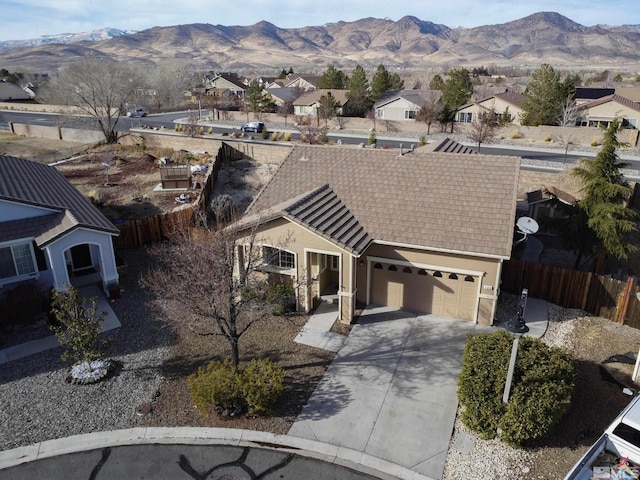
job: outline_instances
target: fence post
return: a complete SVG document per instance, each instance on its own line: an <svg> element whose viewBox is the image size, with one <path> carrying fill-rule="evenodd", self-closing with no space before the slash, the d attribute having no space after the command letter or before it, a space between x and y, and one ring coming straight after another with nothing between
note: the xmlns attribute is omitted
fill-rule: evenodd
<svg viewBox="0 0 640 480"><path fill-rule="evenodd" d="M635 282L634 277L628 276L625 287L623 291L622 297L619 301L617 307L617 315L616 319L618 324L624 325L630 298L631 291Z"/></svg>

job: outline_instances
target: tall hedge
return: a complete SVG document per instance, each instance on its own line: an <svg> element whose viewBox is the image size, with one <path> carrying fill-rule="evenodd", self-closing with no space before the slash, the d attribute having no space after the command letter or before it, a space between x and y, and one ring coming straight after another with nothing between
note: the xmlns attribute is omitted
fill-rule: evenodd
<svg viewBox="0 0 640 480"><path fill-rule="evenodd" d="M575 369L571 357L563 350L545 345L541 340L528 337L521 337L513 377L510 398L506 405L502 401L513 340L505 330L490 334L479 334L469 338L465 347L462 369L458 385L458 398L463 407L461 417L464 424L485 439L494 438L500 429L502 441L514 446L521 447L550 433L569 408L575 384Z"/></svg>

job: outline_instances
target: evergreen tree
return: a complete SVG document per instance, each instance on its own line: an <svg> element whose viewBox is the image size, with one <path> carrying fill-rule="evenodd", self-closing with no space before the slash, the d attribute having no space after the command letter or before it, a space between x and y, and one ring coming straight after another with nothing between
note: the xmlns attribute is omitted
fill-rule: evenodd
<svg viewBox="0 0 640 480"><path fill-rule="evenodd" d="M371 85L371 100L374 102L378 101L387 90L400 90L404 88L404 83L397 73L389 73L384 66L385 65L380 64L377 69L372 78Z"/></svg>
<svg viewBox="0 0 640 480"><path fill-rule="evenodd" d="M268 110L271 106L272 101L270 96L262 89L257 81L253 80L250 84L247 93L247 97L248 105L249 110L255 113L264 112Z"/></svg>
<svg viewBox="0 0 640 480"><path fill-rule="evenodd" d="M287 71L283 68L280 73L278 77L278 79L285 79L287 76Z"/></svg>
<svg viewBox="0 0 640 480"><path fill-rule="evenodd" d="M349 113L354 116L363 116L366 111L371 107L371 102L369 94L369 83L364 70L360 65L356 65L349 79L349 91L347 94L349 110Z"/></svg>
<svg viewBox="0 0 640 480"><path fill-rule="evenodd" d="M547 125L555 125L562 114L562 109L568 98L573 98L575 94L575 88L579 80L578 76L570 75L562 81L559 73L551 65L543 64L540 68L532 73L532 78L526 89L521 107L523 112L521 123L528 126Z"/></svg>
<svg viewBox="0 0 640 480"><path fill-rule="evenodd" d="M460 68L451 70L447 79L441 87L442 95L441 99L443 104L447 106L450 110L455 111L461 106L465 104L470 100L473 93L473 85L470 76L470 72L464 68Z"/></svg>
<svg viewBox="0 0 640 480"><path fill-rule="evenodd" d="M614 120L606 130L602 147L595 159L581 159L581 166L573 168L572 174L581 179L584 185L582 190L584 196L579 205L586 213L588 226L595 233L600 245L601 253L610 255L620 259L626 259L632 253L638 250L637 246L625 242L625 235L636 230L636 221L637 215L635 211L625 206L625 202L630 198L632 191L621 171L628 165L620 161L615 149L626 146L617 140L617 133L621 127L620 120Z"/></svg>
<svg viewBox="0 0 640 480"><path fill-rule="evenodd" d="M318 82L318 88L323 89L346 89L348 86L348 77L340 70L336 69L332 63L327 69L321 76Z"/></svg>
<svg viewBox="0 0 640 480"><path fill-rule="evenodd" d="M434 90L442 90L442 89L444 85L444 81L440 75L436 74L431 80L429 84L429 89Z"/></svg>

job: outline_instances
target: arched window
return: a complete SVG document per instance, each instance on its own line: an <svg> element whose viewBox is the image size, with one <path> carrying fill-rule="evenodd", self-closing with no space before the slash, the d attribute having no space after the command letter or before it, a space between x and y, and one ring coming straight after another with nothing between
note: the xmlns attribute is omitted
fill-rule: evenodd
<svg viewBox="0 0 640 480"><path fill-rule="evenodd" d="M397 271L397 267L394 265L390 265L388 268L389 271Z"/></svg>
<svg viewBox="0 0 640 480"><path fill-rule="evenodd" d="M417 274L420 275L426 276L427 274L426 270L422 269L418 270Z"/></svg>
<svg viewBox="0 0 640 480"><path fill-rule="evenodd" d="M448 278L453 280L457 280L458 278L457 274L453 273L449 274Z"/></svg>
<svg viewBox="0 0 640 480"><path fill-rule="evenodd" d="M440 278L442 277L442 273L439 271L435 271L433 275L435 277Z"/></svg>
<svg viewBox="0 0 640 480"><path fill-rule="evenodd" d="M383 268L381 264L380 263L376 263L374 266L375 269L381 269Z"/></svg>
<svg viewBox="0 0 640 480"><path fill-rule="evenodd" d="M469 275L467 275L464 280L466 282L474 282L475 280L473 276Z"/></svg>
<svg viewBox="0 0 640 480"><path fill-rule="evenodd" d="M412 269L409 267L404 267L403 272L404 273L412 273Z"/></svg>

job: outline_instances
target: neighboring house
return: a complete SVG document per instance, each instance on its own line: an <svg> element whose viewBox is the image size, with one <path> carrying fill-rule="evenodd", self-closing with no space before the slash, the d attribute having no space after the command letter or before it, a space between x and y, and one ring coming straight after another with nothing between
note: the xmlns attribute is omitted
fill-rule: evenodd
<svg viewBox="0 0 640 480"><path fill-rule="evenodd" d="M523 111L521 106L524 96L518 93L512 92L505 92L505 93L493 95L476 102L465 105L456 111L455 121L462 123L470 123L477 119L480 114L492 112L499 116L503 116L507 111L507 118L504 120L515 125L520 125L520 116Z"/></svg>
<svg viewBox="0 0 640 480"><path fill-rule="evenodd" d="M640 104L617 94L613 94L578 106L578 117L577 124L581 126L587 126L606 127L616 118L621 120L624 127L639 128L640 110Z"/></svg>
<svg viewBox="0 0 640 480"><path fill-rule="evenodd" d="M330 93L339 105L337 113L338 115L342 115L348 101L347 94L350 90L318 89L307 92L293 101L294 110L294 114L302 116L310 115L315 116L320 105L320 101L322 97L327 95Z"/></svg>
<svg viewBox="0 0 640 480"><path fill-rule="evenodd" d="M18 86L6 81L0 81L0 101L6 102L9 101L15 101L28 100L32 98L29 92L24 90Z"/></svg>
<svg viewBox="0 0 640 480"><path fill-rule="evenodd" d="M640 102L640 87L619 87L615 89L615 93L632 101L636 102Z"/></svg>
<svg viewBox="0 0 640 480"><path fill-rule="evenodd" d="M617 91L613 88L584 87L576 87L575 101L577 105L588 103L601 98L612 95Z"/></svg>
<svg viewBox="0 0 640 480"><path fill-rule="evenodd" d="M248 87L248 86L241 81L236 75L228 74L219 74L206 79L205 87L207 96L222 97L229 93L239 98L243 98Z"/></svg>
<svg viewBox="0 0 640 480"><path fill-rule="evenodd" d="M551 187L539 189L531 192L527 192L528 216L534 219L540 224L542 219L546 218L550 219L566 217L566 213L562 209L560 204L573 207L577 205L578 200L571 194L555 187ZM542 228L543 232L546 229Z"/></svg>
<svg viewBox="0 0 640 480"><path fill-rule="evenodd" d="M279 107L288 102L293 102L295 99L295 95L299 93L299 90L294 88L284 88L275 87L271 88L265 89L265 93L269 94L274 104Z"/></svg>
<svg viewBox="0 0 640 480"><path fill-rule="evenodd" d="M314 90L318 88L317 86L321 76L307 76L309 75L301 76L297 76L292 76L289 81L284 84L284 87L289 88L300 88L305 91L309 91Z"/></svg>
<svg viewBox="0 0 640 480"><path fill-rule="evenodd" d="M493 322L499 290L502 262L510 258L513 236L520 160L516 157L495 156L408 151L403 154L397 149L368 149L338 146L300 146L296 145L257 197L237 225L242 233L238 248L238 262L246 261L251 233L255 231L255 245L261 246L263 270L288 281L295 287L298 310L309 312L324 294L337 294L341 321L352 322L357 308L371 304L384 305L463 319L487 325Z"/></svg>
<svg viewBox="0 0 640 480"><path fill-rule="evenodd" d="M9 290L12 284L35 279L43 288L63 290L81 277L85 281L90 274L96 282L100 281L105 292L119 281L113 249L112 237L119 235L119 230L59 172L53 167L9 156L0 156L0 293Z"/></svg>
<svg viewBox="0 0 640 480"><path fill-rule="evenodd" d="M437 90L397 90L387 92L373 106L376 118L385 120L400 121L415 120L422 106L429 101L439 101L441 96L441 92Z"/></svg>

